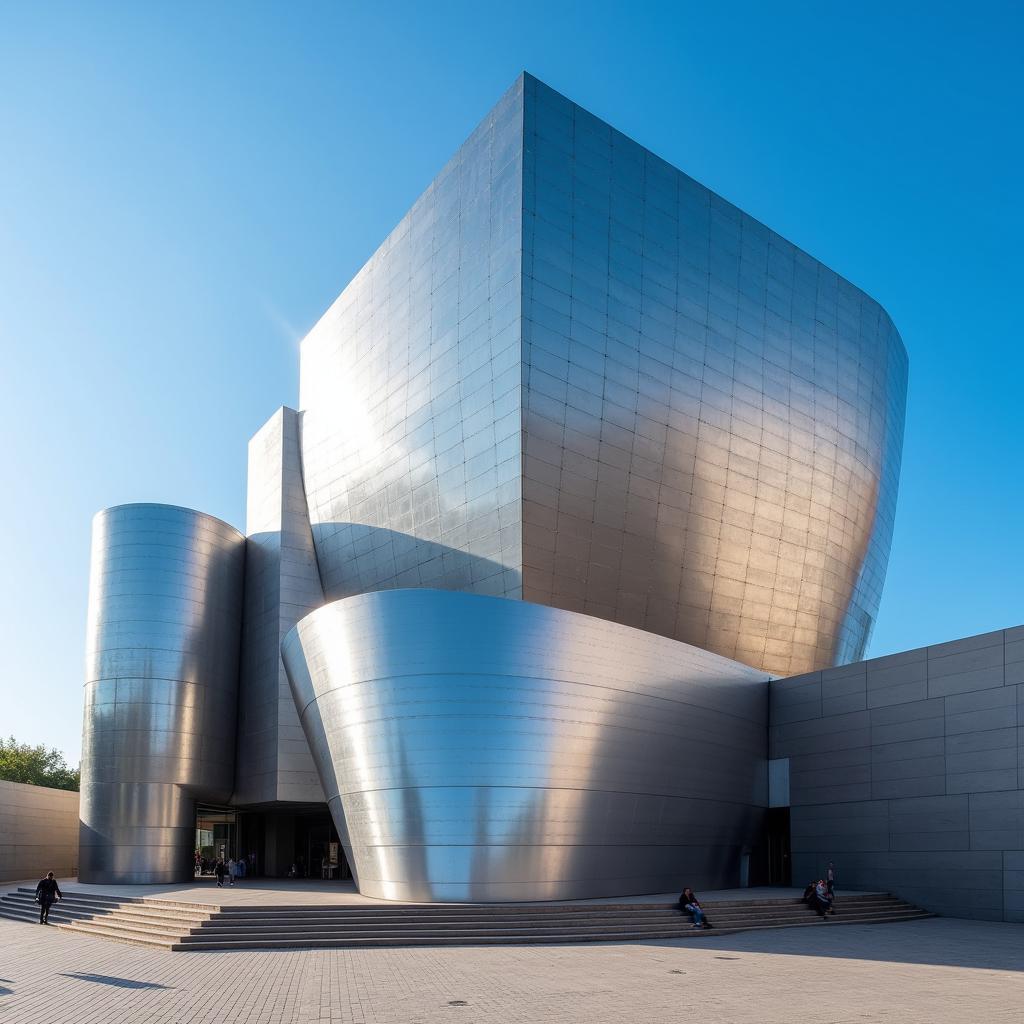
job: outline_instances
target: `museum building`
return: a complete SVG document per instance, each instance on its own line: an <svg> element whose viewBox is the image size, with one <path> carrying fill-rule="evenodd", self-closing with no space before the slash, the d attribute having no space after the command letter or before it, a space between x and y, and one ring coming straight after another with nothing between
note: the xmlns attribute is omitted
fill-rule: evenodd
<svg viewBox="0 0 1024 1024"><path fill-rule="evenodd" d="M420 902L566 899L799 880L842 857L848 886L887 887L926 906L954 884L990 917L1023 918L1024 838L1024 628L863 663L889 560L900 465L909 361L898 332L879 303L768 228L529 75L521 75L302 342L299 409L280 408L249 442L246 533L202 513L167 505L120 505L94 520L87 644L80 847L82 882L170 882L190 878L203 851L250 859L262 874L351 875L364 895Z"/></svg>

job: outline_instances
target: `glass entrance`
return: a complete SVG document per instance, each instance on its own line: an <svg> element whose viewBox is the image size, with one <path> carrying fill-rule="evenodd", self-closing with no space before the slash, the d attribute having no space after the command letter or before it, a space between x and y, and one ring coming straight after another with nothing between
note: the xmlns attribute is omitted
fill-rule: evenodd
<svg viewBox="0 0 1024 1024"><path fill-rule="evenodd" d="M200 805L196 812L194 871L196 878L205 875L213 875L218 860L222 860L226 863L238 857L237 832L237 815L233 810Z"/></svg>
<svg viewBox="0 0 1024 1024"><path fill-rule="evenodd" d="M339 838L328 811L297 816L295 839L297 869L303 877L326 879L345 879L351 876L344 853L341 849Z"/></svg>

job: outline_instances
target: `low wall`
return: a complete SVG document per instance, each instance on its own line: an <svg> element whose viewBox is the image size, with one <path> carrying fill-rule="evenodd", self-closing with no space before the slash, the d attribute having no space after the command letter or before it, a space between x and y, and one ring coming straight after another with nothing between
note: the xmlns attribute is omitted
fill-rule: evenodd
<svg viewBox="0 0 1024 1024"><path fill-rule="evenodd" d="M924 907L951 916L1024 922L1024 626L773 682L770 686L770 757L789 760L793 881L798 885L821 875L830 859L836 863L839 887L888 889Z"/></svg>
<svg viewBox="0 0 1024 1024"><path fill-rule="evenodd" d="M0 881L42 878L51 869L57 877L76 876L78 871L79 793L39 786L0 781Z"/></svg>

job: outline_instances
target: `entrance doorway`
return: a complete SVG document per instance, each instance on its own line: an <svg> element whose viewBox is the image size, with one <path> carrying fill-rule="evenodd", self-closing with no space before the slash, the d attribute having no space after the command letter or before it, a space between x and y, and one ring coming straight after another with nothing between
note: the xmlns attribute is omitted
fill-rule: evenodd
<svg viewBox="0 0 1024 1024"><path fill-rule="evenodd" d="M306 867L307 877L332 880L350 878L351 874L329 811L296 816L296 843L297 857Z"/></svg>
<svg viewBox="0 0 1024 1024"><path fill-rule="evenodd" d="M246 861L249 877L340 880L351 879L351 873L332 818L326 805L298 804L279 804L271 807L240 809L237 814L237 843L235 856L242 856Z"/></svg>
<svg viewBox="0 0 1024 1024"><path fill-rule="evenodd" d="M768 885L790 886L792 882L790 839L790 807L774 807L767 810L768 864Z"/></svg>
<svg viewBox="0 0 1024 1024"><path fill-rule="evenodd" d="M196 810L194 871L197 878L203 875L213 875L216 864L219 859L225 862L237 858L238 845L237 820L236 812L230 809L199 805Z"/></svg>

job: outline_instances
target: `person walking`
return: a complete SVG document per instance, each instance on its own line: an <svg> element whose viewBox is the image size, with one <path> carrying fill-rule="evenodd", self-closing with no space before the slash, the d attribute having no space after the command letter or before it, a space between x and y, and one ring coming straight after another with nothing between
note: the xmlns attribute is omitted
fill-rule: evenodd
<svg viewBox="0 0 1024 1024"><path fill-rule="evenodd" d="M830 899L834 901L835 885L835 872L834 863L830 861L828 864L826 876L826 881L827 891Z"/></svg>
<svg viewBox="0 0 1024 1024"><path fill-rule="evenodd" d="M217 879L217 887L223 887L225 874L227 873L227 869L223 859L218 858L214 872Z"/></svg>
<svg viewBox="0 0 1024 1024"><path fill-rule="evenodd" d="M48 916L52 905L55 899L60 900L63 896L52 871L38 882L35 893L35 898L40 904L40 925L48 924Z"/></svg>

